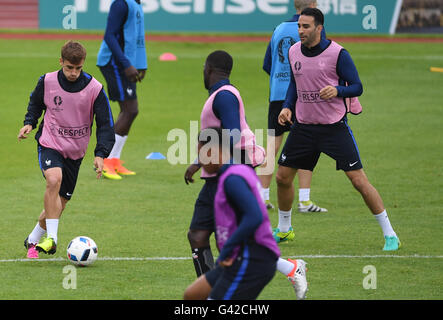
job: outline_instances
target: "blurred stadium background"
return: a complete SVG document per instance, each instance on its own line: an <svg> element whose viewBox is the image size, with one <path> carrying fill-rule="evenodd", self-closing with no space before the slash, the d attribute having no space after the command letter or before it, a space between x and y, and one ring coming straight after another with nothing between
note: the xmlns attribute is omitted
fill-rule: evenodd
<svg viewBox="0 0 443 320"><path fill-rule="evenodd" d="M147 30L160 32L169 31L174 32L191 31L204 32L208 31L217 32L270 32L275 25L293 13L293 0L239 0L235 1L217 0L190 0L180 1L142 0ZM318 0L318 6L326 14L327 30L331 33L393 33L398 32L419 33L443 33L443 0ZM83 30L87 29L98 30L104 29L108 10L112 0L0 0L0 29L63 29L63 19L75 9L77 15L74 28ZM368 15L376 13L376 21L370 19ZM370 26L364 24L365 16L369 20ZM376 22L376 27L370 25Z"/></svg>

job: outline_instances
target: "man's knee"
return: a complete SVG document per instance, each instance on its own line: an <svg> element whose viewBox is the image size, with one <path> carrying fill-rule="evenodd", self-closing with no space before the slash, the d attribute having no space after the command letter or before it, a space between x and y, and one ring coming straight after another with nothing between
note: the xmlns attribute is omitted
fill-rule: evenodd
<svg viewBox="0 0 443 320"><path fill-rule="evenodd" d="M363 192L365 189L369 184L369 182L367 178L364 174L357 174L349 177L351 182L355 189L359 191L359 192Z"/></svg>
<svg viewBox="0 0 443 320"><path fill-rule="evenodd" d="M135 98L134 100L127 100L121 103L121 111L128 117L133 119L137 116L139 112L138 106L138 102Z"/></svg>
<svg viewBox="0 0 443 320"><path fill-rule="evenodd" d="M210 236L210 232L206 230L194 230L190 229L187 234L189 242L192 248L200 248L209 246L210 242L209 241Z"/></svg>
<svg viewBox="0 0 443 320"><path fill-rule="evenodd" d="M281 167L280 166L276 174L276 182L279 188L280 187L289 187L292 185L294 176L293 175L288 173L287 170L282 170Z"/></svg>
<svg viewBox="0 0 443 320"><path fill-rule="evenodd" d="M49 175L47 171L45 174L46 182L47 189L55 190L59 190L62 180L62 176L61 172L59 173L55 173L51 172Z"/></svg>

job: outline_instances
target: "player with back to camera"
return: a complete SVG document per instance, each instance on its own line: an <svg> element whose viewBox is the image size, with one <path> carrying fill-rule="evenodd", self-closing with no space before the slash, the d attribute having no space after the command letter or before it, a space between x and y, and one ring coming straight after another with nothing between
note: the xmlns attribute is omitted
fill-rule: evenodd
<svg viewBox="0 0 443 320"><path fill-rule="evenodd" d="M94 154L94 164L97 174L97 178L101 178L103 167L103 160L109 153L114 143L114 132L112 112L106 95L101 84L94 78L82 70L86 57L86 50L79 42L69 41L61 49L60 70L48 73L40 77L34 90L31 94L23 126L19 131L18 140L26 139L29 133L36 127L43 112L44 116L35 137L37 141L38 162L46 182L46 187L44 195L44 208L40 215L36 225L25 241L25 246L28 258L38 258L38 252L52 254L56 252L59 220L61 215L74 192L79 170L90 139L93 121L95 116L97 142ZM48 236L41 240L46 232Z"/></svg>
<svg viewBox="0 0 443 320"><path fill-rule="evenodd" d="M103 41L98 54L97 63L107 83L109 97L110 101L119 101L120 112L115 123L115 144L108 158L104 159L104 177L114 180L121 180L123 176L135 175L136 173L124 167L121 158L122 150L127 140L130 129L139 112L136 82L143 80L148 66L145 45L144 14L140 0L116 0L111 4Z"/></svg>
<svg viewBox="0 0 443 320"><path fill-rule="evenodd" d="M293 181L298 169L313 170L317 163L320 153L325 153L336 161L337 170L343 170L356 190L360 193L366 204L378 222L383 232L385 243L383 250L388 251L397 250L400 245L400 241L392 227L381 197L378 192L370 183L364 171L355 139L347 120L347 111L361 110L361 106L355 97L360 96L364 90L356 68L349 52L334 41L320 38L324 23L324 16L319 9L309 8L302 11L298 22L300 41L292 46L289 51L289 58L291 69L291 80L279 119L280 124L292 123L292 116L295 112L295 120L278 161L279 165L276 176L279 210L290 212L294 198L294 190ZM283 219L279 224L290 224Z"/></svg>
<svg viewBox="0 0 443 320"><path fill-rule="evenodd" d="M231 143L241 150L240 161L247 163L254 167L260 164L260 158L264 158L264 151L255 145L255 137L247 124L243 102L239 92L230 82L229 78L233 67L233 60L229 53L218 49L207 56L204 68L204 86L210 93L201 113L200 123L201 129L215 126L229 130L231 134ZM208 172L202 167L201 178L205 181L195 203L193 215L188 233L188 238L191 248L195 270L198 277L215 267L210 244L210 237L214 230L214 200L217 187L217 174ZM286 276L293 286L297 296L303 297L307 289L306 281L299 284L293 273L298 270L304 275L305 269L305 262L296 263L298 260L290 260L279 259L277 263L278 270ZM186 184L194 182L193 176L201 167L197 160L187 168L184 177ZM240 132L242 137L238 136L233 132ZM247 158L253 160L248 163Z"/></svg>
<svg viewBox="0 0 443 320"><path fill-rule="evenodd" d="M283 141L284 133L290 131L290 124L280 125L277 121L285 99L291 76L288 55L289 48L295 43L299 41L298 30L298 21L300 14L304 9L309 7L313 8L317 6L317 0L294 0L294 6L297 12L291 19L280 24L275 29L267 48L263 64L263 70L270 75L270 85L268 119L267 154L266 164L275 164L275 156L278 152ZM327 209L317 206L310 198L312 176L313 171L300 169L298 172L299 188L299 195L298 212L327 212ZM273 234L277 242L282 242L294 239L295 235L292 226L288 225L279 225L274 230ZM263 196L269 210L275 208L270 201L270 188L273 172L268 174L260 173L259 176L263 189ZM278 214L287 219L291 218L286 211L282 213L280 209ZM324 29L322 31L322 37L327 38Z"/></svg>
<svg viewBox="0 0 443 320"><path fill-rule="evenodd" d="M241 159L236 158L229 130L209 127L201 131L199 137L199 160L206 172L217 175L218 179L214 202L214 216L217 246L220 252L215 268L202 275L187 288L184 295L184 299L212 299L234 300L243 299L247 300L256 299L262 290L271 280L275 273L280 254L279 248L272 235L271 226L266 206L261 196L261 188L259 180L251 166L240 163ZM307 288L305 272L305 262L301 260L296 260L299 265L293 276L299 287L297 298L304 299Z"/></svg>

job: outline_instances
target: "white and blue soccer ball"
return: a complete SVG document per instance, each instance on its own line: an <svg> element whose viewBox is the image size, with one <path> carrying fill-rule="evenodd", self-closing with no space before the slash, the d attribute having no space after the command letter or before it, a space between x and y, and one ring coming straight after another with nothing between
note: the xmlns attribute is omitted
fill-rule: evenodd
<svg viewBox="0 0 443 320"><path fill-rule="evenodd" d="M96 243L90 238L85 236L79 236L71 240L67 248L67 256L69 261L74 264L80 266L87 266L92 264L96 260L98 255L98 251Z"/></svg>

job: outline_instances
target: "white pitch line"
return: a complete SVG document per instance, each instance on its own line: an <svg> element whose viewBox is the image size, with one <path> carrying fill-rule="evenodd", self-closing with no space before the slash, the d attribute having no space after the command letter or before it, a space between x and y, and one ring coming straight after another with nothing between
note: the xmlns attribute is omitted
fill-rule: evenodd
<svg viewBox="0 0 443 320"><path fill-rule="evenodd" d="M419 259L443 259L443 255L300 255L296 256L289 256L288 258L320 259L366 259L391 258L396 258ZM98 260L101 261L161 261L170 260L174 261L179 260L190 260L192 257L99 257ZM26 259L0 259L0 263L17 262L33 262L31 261L42 262L67 261L67 258L60 258Z"/></svg>

